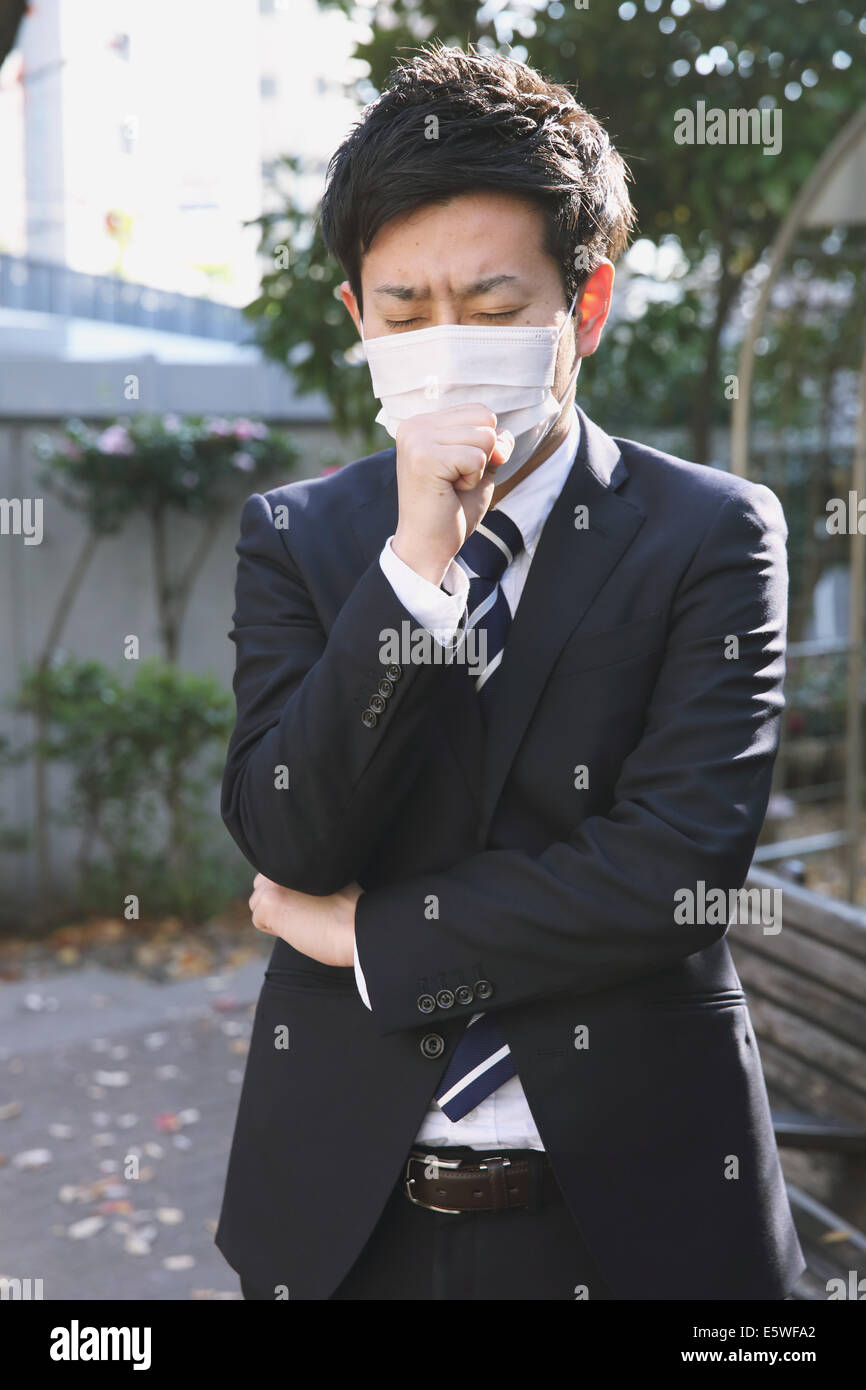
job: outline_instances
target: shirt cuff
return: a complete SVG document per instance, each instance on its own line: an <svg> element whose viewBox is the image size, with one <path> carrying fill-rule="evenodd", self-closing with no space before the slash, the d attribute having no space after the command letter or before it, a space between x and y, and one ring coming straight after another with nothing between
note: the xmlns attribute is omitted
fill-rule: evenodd
<svg viewBox="0 0 866 1390"><path fill-rule="evenodd" d="M371 1010L371 1006L365 980L360 963L357 948L356 940L353 945L355 979L357 987L363 1001L367 1008Z"/></svg>
<svg viewBox="0 0 866 1390"><path fill-rule="evenodd" d="M380 555L380 565L397 597L419 625L428 630L443 647L452 643L465 609L469 586L468 575L455 561L451 561L440 588L420 575L394 553L391 535L386 542Z"/></svg>

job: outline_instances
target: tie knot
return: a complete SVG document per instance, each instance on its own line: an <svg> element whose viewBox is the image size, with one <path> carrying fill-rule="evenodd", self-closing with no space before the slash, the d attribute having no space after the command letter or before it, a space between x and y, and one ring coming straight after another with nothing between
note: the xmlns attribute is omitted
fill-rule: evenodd
<svg viewBox="0 0 866 1390"><path fill-rule="evenodd" d="M491 509L464 543L459 552L459 557L475 576L495 581L499 580L506 568L523 548L523 537L518 526L505 512Z"/></svg>

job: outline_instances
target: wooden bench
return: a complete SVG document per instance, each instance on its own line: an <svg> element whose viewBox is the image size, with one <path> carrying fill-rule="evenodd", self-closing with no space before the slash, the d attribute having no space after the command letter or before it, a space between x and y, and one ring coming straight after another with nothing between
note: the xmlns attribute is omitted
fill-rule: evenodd
<svg viewBox="0 0 866 1390"><path fill-rule="evenodd" d="M860 1299L866 1297L866 1236L850 1223L789 1182L787 1188L791 1208L807 1267L790 1297L793 1301L826 1301L830 1299Z"/></svg>
<svg viewBox="0 0 866 1390"><path fill-rule="evenodd" d="M753 864L745 888L763 890L765 905L781 904L781 930L765 930L770 914L761 921L744 910L734 914L727 937L747 997L761 1056L792 1209L809 1268L793 1297L827 1298L826 1281L856 1273L866 1279L866 1187L866 911L816 893Z"/></svg>

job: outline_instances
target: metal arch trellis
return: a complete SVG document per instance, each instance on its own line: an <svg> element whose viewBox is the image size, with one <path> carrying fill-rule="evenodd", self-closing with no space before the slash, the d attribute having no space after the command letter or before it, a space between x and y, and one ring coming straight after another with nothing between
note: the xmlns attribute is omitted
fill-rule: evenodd
<svg viewBox="0 0 866 1390"><path fill-rule="evenodd" d="M770 298L796 234L832 176L866 137L866 106L850 120L822 156L798 194L770 250L769 266L739 354L737 395L733 402L731 452L732 473L747 477L751 396L756 345ZM809 836L795 842L798 854L827 848L828 840L846 846L847 896L852 903L856 900L863 775L863 742L861 696L864 665L864 586L866 582L866 534L859 528L859 512L850 536L851 546L847 650L849 654L846 723L845 803L845 830L839 837ZM866 352L860 365L858 417L851 480L855 499L866 498ZM775 844L754 857L764 859L775 858L792 851L793 845Z"/></svg>

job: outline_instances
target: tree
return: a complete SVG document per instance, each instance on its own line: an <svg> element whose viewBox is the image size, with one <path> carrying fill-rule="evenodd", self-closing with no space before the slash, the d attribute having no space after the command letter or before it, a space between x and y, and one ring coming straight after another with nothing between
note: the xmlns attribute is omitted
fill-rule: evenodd
<svg viewBox="0 0 866 1390"><path fill-rule="evenodd" d="M336 8L369 25L354 54L369 70L357 89L361 100L373 99L396 61L429 40L500 49L534 64L553 80L566 83L603 122L632 169L640 237L676 250L682 269L644 325L620 345L615 372L604 350L595 377L605 376L605 393L620 403L629 400L633 412L659 424L675 417L690 428L692 458L707 461L710 424L728 421L723 386L723 355L748 272L755 268L814 163L852 111L866 100L866 21L830 0L737 0L628 0L619 6L515 0L505 8L479 5L478 0L379 0L374 11L351 0L319 0L324 8ZM251 312L264 326L264 349L290 365L294 354L305 352L304 379L333 400L339 426L355 415L356 400L345 392L347 375L333 364L356 339L348 321L334 321L334 290L340 279L297 206L291 207L295 238L310 272L289 283L276 264ZM696 112L699 101L709 110L765 109L781 116L781 150L765 154L768 143L677 143L675 132L683 133L682 111ZM661 326L677 348L673 383L666 354L653 348ZM370 429L370 392L357 422ZM653 300L651 276L643 277L647 303ZM311 323L322 329L321 340L311 334Z"/></svg>

